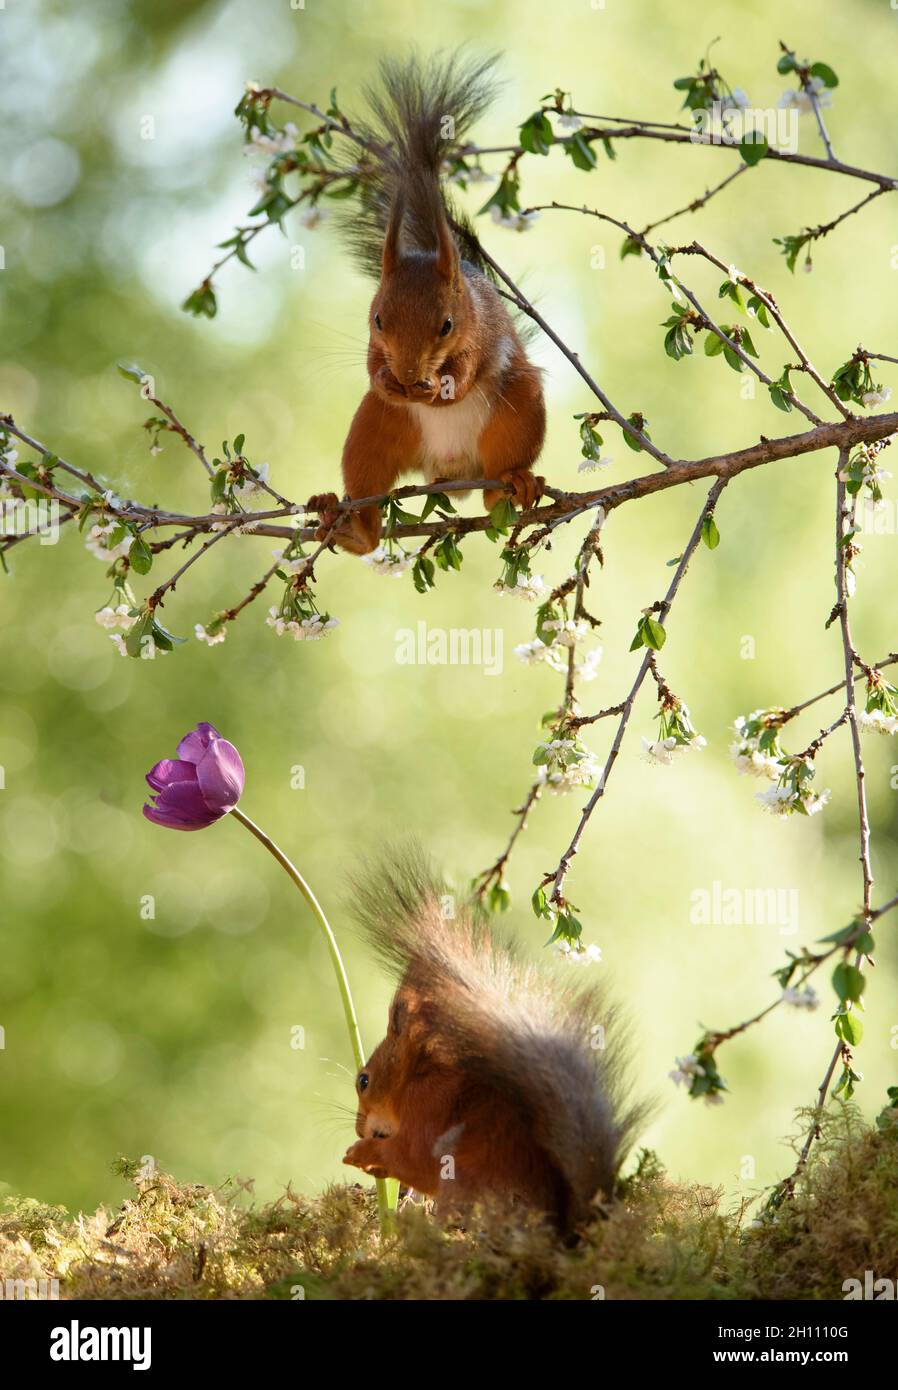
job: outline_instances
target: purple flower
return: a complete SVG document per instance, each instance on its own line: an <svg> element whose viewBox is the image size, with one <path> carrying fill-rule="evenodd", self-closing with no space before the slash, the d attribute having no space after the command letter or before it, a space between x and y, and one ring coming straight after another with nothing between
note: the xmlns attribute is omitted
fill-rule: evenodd
<svg viewBox="0 0 898 1390"><path fill-rule="evenodd" d="M220 819L236 805L244 789L245 771L239 752L233 745L222 738L211 724L201 723L178 744L177 759L165 759L157 763L145 777L153 793L149 804L144 805L143 814L154 823L177 830L190 831L205 828Z"/></svg>

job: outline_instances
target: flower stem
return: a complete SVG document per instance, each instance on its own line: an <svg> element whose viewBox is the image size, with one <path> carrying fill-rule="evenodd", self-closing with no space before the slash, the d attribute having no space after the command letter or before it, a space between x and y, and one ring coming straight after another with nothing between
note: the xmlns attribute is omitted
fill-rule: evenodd
<svg viewBox="0 0 898 1390"><path fill-rule="evenodd" d="M348 979L337 941L323 910L310 886L295 866L268 835L235 805L229 814L234 817L260 841L282 867L305 898L312 910L325 937L336 977L357 1072L364 1068L365 1058L359 1027ZM382 1231L386 1232L390 1227L398 1196L398 1183L393 1179L376 1179L378 1207Z"/></svg>

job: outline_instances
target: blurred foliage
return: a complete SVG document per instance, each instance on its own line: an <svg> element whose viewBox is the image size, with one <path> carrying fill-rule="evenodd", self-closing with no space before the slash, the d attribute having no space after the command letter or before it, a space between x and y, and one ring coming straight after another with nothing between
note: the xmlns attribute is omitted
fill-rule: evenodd
<svg viewBox="0 0 898 1390"><path fill-rule="evenodd" d="M344 880L360 858L414 829L461 886L503 846L527 784L540 713L557 699L557 676L518 666L511 648L529 638L532 613L493 594L499 555L487 540L466 543L464 567L423 598L343 556L320 564L319 593L342 626L318 645L279 641L264 624L265 600L250 606L215 650L194 642L158 662L123 662L92 618L108 596L99 563L66 533L57 550L21 546L0 589L0 854L3 968L0 972L0 1177L45 1201L91 1206L110 1197L102 1169L110 1151L148 1154L189 1181L253 1175L264 1198L291 1182L310 1193L337 1176L352 1126L351 1061L322 943L287 882L230 822L187 839L142 820L143 773L199 719L210 720L241 749L248 771L245 806L294 856L345 937ZM207 495L198 463L172 439L155 458L140 427L147 408L113 365L136 357L201 440L245 435L252 460L269 460L275 485L296 497L337 485L341 440L362 389L368 286L353 272L329 225L259 238L256 273L229 265L215 321L189 319L178 309L254 199L233 108L249 78L324 102L333 83L351 109L378 56L418 42L503 47L506 85L481 134L504 144L548 90L561 85L583 110L671 121L681 104L672 84L720 33L713 60L760 105L774 104L787 81L776 73L777 39L838 65L840 84L827 119L840 156L888 172L894 155L888 49L898 14L878 3L804 5L723 0L703 22L645 0L549 16L537 0L459 0L440 9L438 32L411 0L291 7L282 0L65 5L47 0L0 13L5 268L0 275L0 407L57 451L108 476L120 491L192 506ZM745 1193L782 1176L791 1110L812 1097L833 1043L828 1014L775 1016L728 1049L726 1106L700 1110L673 1092L665 1075L697 1029L736 1023L769 1000L784 950L844 926L860 901L854 790L844 732L821 754L817 785L833 787L833 805L812 821L765 818L726 755L732 717L760 705L792 703L833 683L842 667L837 633L822 629L832 603L833 460L821 455L751 472L727 489L718 512L720 546L699 552L672 617L663 668L709 745L673 768L651 768L639 757L639 735L655 728L649 691L571 877L571 895L632 1018L639 1085L664 1100L647 1136L671 1172ZM484 224L487 243L624 409L644 412L655 440L675 456L697 457L793 427L766 399L742 400L739 377L711 360L666 358L659 326L670 306L656 279L594 220L548 213L524 237ZM669 234L702 242L770 289L821 371L830 375L858 345L894 354L894 209L883 198L815 248L813 274L790 274L772 239L836 216L864 191L847 180L766 162ZM586 693L596 709L620 700L638 658L627 651L640 610L659 597L705 493L693 487L620 509L604 534L606 568L589 604L603 619L604 664ZM587 174L556 152L522 163L524 202L587 200L642 226L698 196L732 167L733 154L631 141ZM164 607L166 624L182 635L243 595L271 561L267 543L249 537L212 552ZM895 1076L893 923L885 922L870 993L857 1099L868 1115ZM503 630L505 670L396 665L395 634L423 619L436 626ZM799 890L800 930L690 925L690 894L713 884ZM526 898L568 839L580 802L558 797L537 807L510 869L518 935L542 947ZM573 415L593 405L569 364L538 338L551 415L543 469L554 484L576 487L579 440ZM863 655L875 659L894 647L895 534L866 537L853 628ZM866 740L878 900L896 891L898 825L889 740ZM389 985L351 936L346 951L369 1047L383 1029ZM687 279L711 303L720 275L690 262ZM565 574L573 542L561 537L545 564L547 578ZM612 479L640 462L614 440ZM801 117L801 150L821 152L812 118ZM803 718L809 742L825 718L823 705ZM291 245L306 247L306 270L291 270ZM155 921L139 915L146 894L156 898ZM744 635L756 639L755 659L740 659ZM601 754L607 728L587 740Z"/></svg>

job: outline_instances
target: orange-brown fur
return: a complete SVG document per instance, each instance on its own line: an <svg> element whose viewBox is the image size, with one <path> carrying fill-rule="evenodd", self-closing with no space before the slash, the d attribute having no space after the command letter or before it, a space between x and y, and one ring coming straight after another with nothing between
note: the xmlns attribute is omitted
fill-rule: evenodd
<svg viewBox="0 0 898 1390"><path fill-rule="evenodd" d="M465 1070L459 1059L444 1054L443 1041L427 1020L426 1008L413 989L401 988L393 1001L387 1035L372 1054L362 1074L369 1078L366 1090L358 1092L357 1141L347 1152L343 1161L376 1177L392 1177L413 1190L437 1199L440 1207L461 1209L475 1198L489 1193L523 1202L548 1213L562 1227L568 1224L564 1186L548 1155L535 1142L529 1117L513 1101Z"/></svg>
<svg viewBox="0 0 898 1390"><path fill-rule="evenodd" d="M414 64L384 73L401 127L395 133L404 160L383 173L389 196L378 287L370 308L367 366L370 386L354 416L342 454L344 493L352 500L390 492L401 475L427 467L427 446L416 410L456 412L448 426L453 432L473 392L477 413L471 449L445 456L445 469L431 467L432 478L481 476L506 486L483 490L484 504L489 509L509 490L521 509L533 506L544 482L531 472L545 440L545 411L540 373L531 363L501 296L485 275L462 259L440 190L439 172L442 144L436 129L447 111L474 101L479 75L465 79L451 64L431 77L432 91ZM333 537L346 548L361 554L375 549L381 534L380 509L373 505L353 512ZM309 508L320 512L320 540L333 528L337 498L331 493L310 498Z"/></svg>
<svg viewBox="0 0 898 1390"><path fill-rule="evenodd" d="M401 975L390 1010L387 1033L356 1080L358 1138L343 1161L376 1177L391 1177L449 1209L464 1209L476 1197L492 1195L541 1210L562 1230L569 1230L612 1196L617 1166L642 1110L621 1104L622 1034L595 983L572 978L572 968L561 978L521 961L510 947L494 941L488 930L463 908L446 917L443 888L416 853L356 884L355 909L379 950ZM605 1029L602 1048L594 1047L597 1019Z"/></svg>

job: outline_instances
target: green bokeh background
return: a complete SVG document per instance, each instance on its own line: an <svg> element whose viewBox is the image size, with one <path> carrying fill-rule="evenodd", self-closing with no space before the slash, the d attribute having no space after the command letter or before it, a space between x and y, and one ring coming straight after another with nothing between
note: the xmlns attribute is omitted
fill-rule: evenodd
<svg viewBox="0 0 898 1390"><path fill-rule="evenodd" d="M342 624L325 643L299 645L273 636L258 600L214 650L194 641L158 662L123 662L92 618L109 594L100 564L68 533L57 548L20 547L0 588L0 870L2 876L0 1180L35 1197L89 1206L124 1191L108 1172L115 1154L150 1155L187 1181L254 1176L260 1197L334 1180L351 1133L351 1060L323 943L289 882L234 822L188 837L153 828L141 816L144 771L199 719L210 720L241 748L248 770L245 808L277 837L312 881L342 935L368 1046L381 1035L390 985L348 929L344 879L360 859L414 830L460 886L503 845L528 781L539 715L557 699L558 677L520 666L511 649L531 636L532 611L494 594L498 555L484 538L466 543L464 569L424 598L343 556L320 564L320 596ZM330 225L259 238L256 275L234 264L221 275L219 317L193 322L178 309L254 199L233 106L249 78L325 103L332 84L348 108L379 54L467 41L504 50L505 91L478 134L502 144L543 94L560 84L583 110L673 120L679 103L671 85L719 34L715 63L760 106L773 105L787 82L775 72L779 37L839 70L830 130L843 158L887 172L894 164L894 85L888 63L898 17L887 1L718 3L701 11L637 0L561 0L454 0L438 7L399 0L113 3L77 7L9 0L0 17L4 272L0 273L0 406L56 451L107 476L120 492L200 510L207 495L197 462L171 438L155 459L140 427L148 409L113 367L136 358L203 441L246 433L247 451L291 497L337 485L341 441L362 388L367 284L351 269ZM732 1092L723 1108L692 1106L665 1077L703 1025L729 1026L767 1003L784 950L845 925L860 900L854 793L844 732L821 754L818 784L834 789L824 815L781 823L764 816L726 754L732 717L762 704L791 704L838 679L842 650L832 628L833 456L817 456L749 473L730 486L719 507L720 549L698 553L673 615L662 667L710 745L667 770L642 760L639 736L654 729L649 690L570 877L571 895L632 1018L635 1084L660 1100L646 1137L674 1174L750 1192L784 1174L794 1106L810 1102L833 1043L828 1013L781 1012L721 1054ZM669 297L638 260L618 261L619 238L591 219L549 213L525 237L484 225L487 243L622 407L645 412L655 439L675 457L698 457L802 426L742 392L723 360L671 362L660 349ZM767 163L669 235L701 241L771 289L820 369L829 375L858 344L894 353L896 206L884 197L816 248L813 274L790 277L771 237L831 219L868 190L849 180ZM620 509L605 530L606 569L590 591L606 654L586 699L595 710L622 698L638 658L627 651L639 610L660 596L706 493L701 484ZM732 169L733 154L626 141L588 177L557 154L523 163L526 201L584 201L641 225L685 204ZM270 561L271 542L245 537L212 552L165 605L167 624L182 635L241 597ZM568 796L541 803L512 863L513 931L538 954L544 934L526 900L566 844L582 803ZM396 633L423 618L433 626L502 628L504 671L396 665ZM868 1115L895 1081L895 954L892 926L884 926L859 1060ZM689 895L717 880L727 887L798 889L800 928L692 926ZM571 415L592 405L573 369L546 341L536 341L551 410L543 470L557 486L577 486L578 441ZM895 534L866 539L854 616L856 640L871 660L894 647ZM896 890L898 822L888 739L866 740L878 900ZM715 303L719 276L690 261L680 268L707 303ZM807 716L789 746L803 746L838 709L832 702ZM540 568L554 581L566 572L572 545L562 537ZM615 478L644 465L608 430ZM761 334L763 365L777 376L787 356L774 335ZM811 117L801 118L801 150L821 152ZM602 755L612 730L600 725L589 742ZM291 246L305 247L306 270L291 270ZM156 898L155 921L140 918L143 896Z"/></svg>

